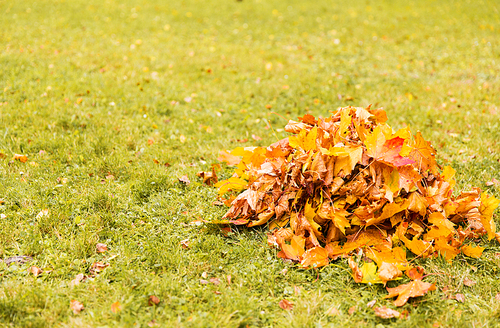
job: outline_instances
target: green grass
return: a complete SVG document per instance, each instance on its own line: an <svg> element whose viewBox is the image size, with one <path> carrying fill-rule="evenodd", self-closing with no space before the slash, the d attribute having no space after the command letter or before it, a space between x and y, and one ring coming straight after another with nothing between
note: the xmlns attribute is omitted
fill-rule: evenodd
<svg viewBox="0 0 500 328"><path fill-rule="evenodd" d="M349 105L385 107L394 129L407 125L419 131L437 147L440 162L457 169L458 191L477 186L499 197L500 187L484 185L494 177L500 180L500 6L494 1L359 1L193 1L0 0L0 151L7 156L0 160L0 214L0 258L30 254L34 262L7 266L0 261L0 325L8 327L146 327L153 319L162 327L284 327L372 326L429 327L438 322L444 327L497 325L500 307L494 296L500 291L500 247L495 241L477 240L486 250L478 260L458 256L451 265L440 259L415 261L424 266L439 289L402 307L410 313L406 320L376 318L366 303L376 298L378 305L393 306L383 287L354 284L345 261L338 261L319 271L302 270L281 261L266 244L265 229L236 229L226 238L218 227L189 225L190 221L222 217L224 209L212 205L217 191L201 184L195 173L215 163L218 151L242 145L266 145L287 134L282 130L287 121L307 113L326 116L337 107ZM111 264L99 275L73 287L69 284L79 272L88 275L91 265L98 260ZM68 305L73 298L83 303L86 309L75 316ZM203 274L221 279L220 286L199 284ZM296 307L288 313L277 306L283 298L293 301ZM26 271L33 264L46 272L36 278ZM97 242L107 243L109 251L99 255L94 248ZM10 161L14 153L27 154L29 162ZM186 173L193 183L183 187L176 179ZM148 306L149 294L161 298L159 306ZM464 304L446 297L457 293L465 294ZM324 314L333 305L341 311L336 317ZM123 311L112 313L111 304L119 301ZM471 287L462 284L465 277L478 283ZM190 249L183 249L179 241L189 239ZM50 209L50 215L36 217L42 209ZM353 315L346 313L353 305L358 307ZM302 287L301 294L294 294L294 286ZM231 170L225 169L220 175L228 177ZM252 133L263 139L254 142ZM235 140L249 138L242 144Z"/></svg>

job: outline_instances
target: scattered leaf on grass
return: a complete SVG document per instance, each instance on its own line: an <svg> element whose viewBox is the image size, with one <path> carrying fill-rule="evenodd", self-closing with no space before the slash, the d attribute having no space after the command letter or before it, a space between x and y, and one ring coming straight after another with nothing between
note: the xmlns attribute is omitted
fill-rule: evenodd
<svg viewBox="0 0 500 328"><path fill-rule="evenodd" d="M117 302L112 303L111 307L111 311L116 314L117 313L119 313L122 309L120 302L117 301Z"/></svg>
<svg viewBox="0 0 500 328"><path fill-rule="evenodd" d="M106 252L108 249L106 244L101 243L97 243L96 246L97 252L100 253Z"/></svg>
<svg viewBox="0 0 500 328"><path fill-rule="evenodd" d="M153 319L152 321L151 319L151 321L147 323L148 327L156 327L160 325L156 322L157 321Z"/></svg>
<svg viewBox="0 0 500 328"><path fill-rule="evenodd" d="M434 284L424 282L420 280L414 280L409 283L401 285L397 287L393 288L386 288L389 293L385 298L390 298L398 296L394 303L397 307L402 306L407 302L410 297L416 297L425 295L429 291L435 290L436 288Z"/></svg>
<svg viewBox="0 0 500 328"><path fill-rule="evenodd" d="M13 160L17 160L23 163L26 163L28 159L29 158L25 155L19 154L14 154L13 156Z"/></svg>
<svg viewBox="0 0 500 328"><path fill-rule="evenodd" d="M39 268L35 266L32 266L27 270L36 277L42 273L42 269Z"/></svg>
<svg viewBox="0 0 500 328"><path fill-rule="evenodd" d="M498 301L500 301L500 293L497 293L495 296L495 300Z"/></svg>
<svg viewBox="0 0 500 328"><path fill-rule="evenodd" d="M84 308L84 305L80 302L76 300L71 300L70 303L70 308L73 312L75 315L80 313Z"/></svg>
<svg viewBox="0 0 500 328"><path fill-rule="evenodd" d="M367 307L371 307L370 308L374 306L376 302L376 300L373 300L367 303Z"/></svg>
<svg viewBox="0 0 500 328"><path fill-rule="evenodd" d="M331 316L335 316L340 315L340 312L338 308L334 305L330 307L325 313L326 315Z"/></svg>
<svg viewBox="0 0 500 328"><path fill-rule="evenodd" d="M213 171L204 172L206 171L200 171L197 173L196 174L197 176L203 179L203 183L207 184L207 185L211 186L218 182L218 178L214 169L211 170Z"/></svg>
<svg viewBox="0 0 500 328"><path fill-rule="evenodd" d="M465 301L465 296L463 294L459 293L457 293L454 298L459 302L464 303Z"/></svg>
<svg viewBox="0 0 500 328"><path fill-rule="evenodd" d="M349 308L348 311L349 315L353 315L357 310L357 307L355 306L353 306Z"/></svg>
<svg viewBox="0 0 500 328"><path fill-rule="evenodd" d="M108 264L110 263L105 263L98 261L100 262L97 262L93 263L90 269L90 272L93 274L97 274L101 272L110 265Z"/></svg>
<svg viewBox="0 0 500 328"><path fill-rule="evenodd" d="M189 185L190 183L190 181L187 175L184 175L178 178L179 182L183 183L185 185Z"/></svg>
<svg viewBox="0 0 500 328"><path fill-rule="evenodd" d="M158 305L160 303L160 299L158 297L154 295L150 295L148 299L148 302L149 306Z"/></svg>
<svg viewBox="0 0 500 328"><path fill-rule="evenodd" d="M465 285L469 287L471 287L476 284L476 282L467 278L464 278L463 283Z"/></svg>
<svg viewBox="0 0 500 328"><path fill-rule="evenodd" d="M220 283L220 279L218 278L210 278L210 282L215 285L219 285Z"/></svg>
<svg viewBox="0 0 500 328"><path fill-rule="evenodd" d="M183 249L188 249L190 248L189 244L189 240L187 239L183 239L185 240L181 240L180 243Z"/></svg>
<svg viewBox="0 0 500 328"><path fill-rule="evenodd" d="M78 273L75 277L70 283L71 286L75 286L79 284L81 281L85 279L85 277L81 272L79 275Z"/></svg>
<svg viewBox="0 0 500 328"><path fill-rule="evenodd" d="M292 310L294 306L293 302L289 301L285 299L284 299L279 302L279 307L283 309L288 311Z"/></svg>
<svg viewBox="0 0 500 328"><path fill-rule="evenodd" d="M399 318L400 316L400 312L397 311L386 307L384 306L380 307L375 307L374 309L375 315L384 319L395 318Z"/></svg>

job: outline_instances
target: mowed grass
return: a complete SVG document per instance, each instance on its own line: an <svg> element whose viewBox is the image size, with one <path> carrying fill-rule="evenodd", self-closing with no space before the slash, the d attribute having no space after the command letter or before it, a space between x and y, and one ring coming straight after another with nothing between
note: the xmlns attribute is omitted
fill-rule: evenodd
<svg viewBox="0 0 500 328"><path fill-rule="evenodd" d="M500 245L483 239L473 241L486 248L480 260L459 256L450 264L441 258L413 261L423 266L438 289L405 305L407 319L379 319L366 304L370 301L394 308L383 287L355 284L343 259L319 270L303 270L279 260L266 243L265 229L235 229L227 236L217 226L189 224L194 220L220 218L226 210L212 205L218 192L200 182L195 173L214 164L219 150L241 146L266 145L286 136L283 125L305 113L327 116L338 107L347 105L384 107L394 129L409 125L414 133L419 130L437 148L439 161L457 169L457 192L477 186L500 198L500 185L486 186L492 178L500 179L500 7L496 1L334 1L162 1L62 0L16 1L0 0L0 152L6 155L0 161L0 259L24 254L34 257L31 263L7 265L0 261L0 325L7 327L144 327L157 325L163 327L374 327L418 327L495 326L500 316L500 305L495 296L500 290ZM103 272L73 287L70 283L79 272L89 276L92 263L99 261L110 264ZM70 309L70 300L82 301L86 309L75 315ZM292 311L282 310L277 303L284 298L296 304ZM26 270L34 264L45 271L36 278ZM148 306L148 296L155 295L162 301L156 306ZM14 154L27 154L28 162L11 161ZM186 173L192 182L186 187L176 180ZM200 279L220 278L220 284L200 284ZM96 243L108 244L108 252L97 254ZM120 302L121 312L111 312L111 303ZM465 294L465 303L458 302L449 296ZM226 167L219 175L227 178L232 172ZM477 283L469 287L463 284L465 277ZM189 249L182 248L181 240L188 240ZM49 215L36 215L47 208Z"/></svg>

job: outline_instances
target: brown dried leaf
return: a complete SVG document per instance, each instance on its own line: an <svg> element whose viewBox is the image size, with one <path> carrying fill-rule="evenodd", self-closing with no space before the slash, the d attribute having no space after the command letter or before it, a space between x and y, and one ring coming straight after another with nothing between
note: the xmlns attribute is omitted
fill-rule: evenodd
<svg viewBox="0 0 500 328"><path fill-rule="evenodd" d="M107 251L108 249L106 244L101 243L97 243L96 246L97 252L99 253L103 253Z"/></svg>
<svg viewBox="0 0 500 328"><path fill-rule="evenodd" d="M111 311L116 314L120 312L121 312L122 308L120 302L118 301L111 304Z"/></svg>
<svg viewBox="0 0 500 328"><path fill-rule="evenodd" d="M73 312L75 315L80 313L84 308L84 305L80 302L76 300L71 300L70 303L70 308Z"/></svg>
<svg viewBox="0 0 500 328"><path fill-rule="evenodd" d="M160 299L158 297L154 295L150 295L148 299L148 302L149 306L158 305L160 303Z"/></svg>
<svg viewBox="0 0 500 328"><path fill-rule="evenodd" d="M283 309L288 311L292 310L294 306L293 302L291 302L285 299L284 299L279 302L279 307Z"/></svg>
<svg viewBox="0 0 500 328"><path fill-rule="evenodd" d="M184 175L178 178L179 182L180 182L185 185L189 185L191 183L187 175Z"/></svg>
<svg viewBox="0 0 500 328"><path fill-rule="evenodd" d="M400 316L400 312L397 311L386 307L384 306L380 307L375 307L374 309L375 315L384 319L397 318L401 317Z"/></svg>
<svg viewBox="0 0 500 328"><path fill-rule="evenodd" d="M414 280L409 283L401 285L397 287L393 288L386 288L389 293L385 298L391 298L397 296L399 296L394 303L397 307L402 306L407 302L410 297L416 297L425 295L428 292L436 289L434 284L424 282L420 280Z"/></svg>
<svg viewBox="0 0 500 328"><path fill-rule="evenodd" d="M28 270L28 272L33 274L36 277L42 273L43 272L42 269L39 268L35 266L31 266Z"/></svg>

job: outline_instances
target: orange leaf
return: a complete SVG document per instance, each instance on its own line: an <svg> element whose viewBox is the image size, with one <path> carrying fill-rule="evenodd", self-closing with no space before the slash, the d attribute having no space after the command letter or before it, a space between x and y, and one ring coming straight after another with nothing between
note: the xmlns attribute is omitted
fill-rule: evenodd
<svg viewBox="0 0 500 328"><path fill-rule="evenodd" d="M409 283L401 285L397 287L393 288L386 288L389 293L385 298L391 298L397 296L399 296L394 303L397 307L403 306L407 302L410 297L416 297L425 295L428 292L436 289L436 286L433 284L424 282L420 280L414 280Z"/></svg>
<svg viewBox="0 0 500 328"><path fill-rule="evenodd" d="M112 303L111 307L111 311L116 314L117 313L119 313L122 309L121 305L118 301L113 303Z"/></svg>
<svg viewBox="0 0 500 328"><path fill-rule="evenodd" d="M26 163L28 159L26 155L18 154L14 154L13 159L13 160L17 160L23 163Z"/></svg>
<svg viewBox="0 0 500 328"><path fill-rule="evenodd" d="M285 299L284 299L279 302L279 307L283 309L288 311L292 310L294 306L293 302L291 302Z"/></svg>
<svg viewBox="0 0 500 328"><path fill-rule="evenodd" d="M84 308L84 305L80 302L76 300L71 300L70 303L70 308L73 312L75 315L80 313Z"/></svg>
<svg viewBox="0 0 500 328"><path fill-rule="evenodd" d="M329 261L327 252L324 248L320 247L313 247L304 252L302 256L301 266L304 268L310 267L315 268L321 267L327 265L328 265Z"/></svg>

